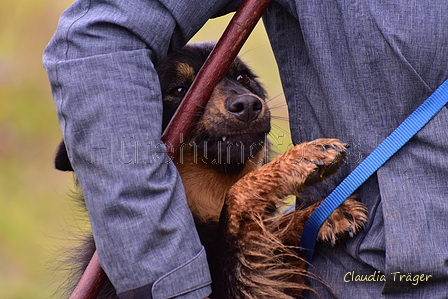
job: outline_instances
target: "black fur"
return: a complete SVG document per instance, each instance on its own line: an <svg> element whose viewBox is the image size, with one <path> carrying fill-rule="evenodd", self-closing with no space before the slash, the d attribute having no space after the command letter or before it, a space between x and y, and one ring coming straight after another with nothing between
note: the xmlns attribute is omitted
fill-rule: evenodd
<svg viewBox="0 0 448 299"><path fill-rule="evenodd" d="M56 169L62 171L74 171L71 164L65 145L65 144L63 140L58 146L54 163Z"/></svg>

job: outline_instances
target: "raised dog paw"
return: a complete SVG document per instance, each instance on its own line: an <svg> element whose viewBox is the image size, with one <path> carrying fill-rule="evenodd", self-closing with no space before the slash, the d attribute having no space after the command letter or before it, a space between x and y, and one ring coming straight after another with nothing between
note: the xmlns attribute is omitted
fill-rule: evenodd
<svg viewBox="0 0 448 299"><path fill-rule="evenodd" d="M318 240L330 243L333 247L337 240L346 236L352 237L363 227L367 220L367 211L364 205L353 197L350 197L342 203L326 220L321 227L318 233Z"/></svg>
<svg viewBox="0 0 448 299"><path fill-rule="evenodd" d="M344 161L346 151L349 146L336 139L318 139L305 144L304 148L308 151L304 151L305 155L303 157L305 160L315 164L317 168L313 173L311 173L305 182L306 185L311 185L322 180L331 175L334 174Z"/></svg>
<svg viewBox="0 0 448 299"><path fill-rule="evenodd" d="M288 151L278 158L278 163L283 163L285 168L288 166L294 168L293 173L298 181L297 181L299 189L305 188L321 181L335 173L343 162L348 145L343 143L339 140L335 139L315 139L317 140L296 145L295 147Z"/></svg>
<svg viewBox="0 0 448 299"><path fill-rule="evenodd" d="M299 195L306 187L323 180L327 177L335 173L344 160L346 150L348 146L337 139L318 139L313 141L299 144L276 158L271 162L247 174L230 188L226 197L226 202L231 230L236 233L240 231L241 225L246 225L251 217L263 219L272 216L272 212L278 206L283 204L284 197L290 195ZM234 223L235 229L232 226Z"/></svg>

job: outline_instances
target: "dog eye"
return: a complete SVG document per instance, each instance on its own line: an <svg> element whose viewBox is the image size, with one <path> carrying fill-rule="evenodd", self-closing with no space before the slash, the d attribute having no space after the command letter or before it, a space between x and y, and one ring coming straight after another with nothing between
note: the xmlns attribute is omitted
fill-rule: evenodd
<svg viewBox="0 0 448 299"><path fill-rule="evenodd" d="M172 88L171 94L174 95L184 95L186 93L187 89L183 87L177 87L173 89Z"/></svg>
<svg viewBox="0 0 448 299"><path fill-rule="evenodd" d="M249 78L247 74L243 73L241 73L237 76L236 80L241 83L246 84L249 82Z"/></svg>

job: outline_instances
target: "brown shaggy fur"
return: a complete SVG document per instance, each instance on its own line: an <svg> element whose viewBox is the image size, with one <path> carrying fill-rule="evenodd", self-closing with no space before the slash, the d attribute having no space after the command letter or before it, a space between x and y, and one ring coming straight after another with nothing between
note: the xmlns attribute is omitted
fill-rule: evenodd
<svg viewBox="0 0 448 299"><path fill-rule="evenodd" d="M282 216L271 217L272 208L283 204L282 199L288 195L299 195L302 190L312 184L324 179L335 172L343 160L345 147L340 141L332 139L319 139L312 142L300 144L267 164L243 177L228 191L226 199L227 223L225 235L237 250L236 254L238 263L234 274L238 283L232 298L298 298L308 288L304 283L306 262L298 248L303 227L307 219L320 203L316 203L305 209L292 212ZM353 199L348 199L330 216L319 231L318 240L334 242L340 235L356 233L367 219L363 205Z"/></svg>

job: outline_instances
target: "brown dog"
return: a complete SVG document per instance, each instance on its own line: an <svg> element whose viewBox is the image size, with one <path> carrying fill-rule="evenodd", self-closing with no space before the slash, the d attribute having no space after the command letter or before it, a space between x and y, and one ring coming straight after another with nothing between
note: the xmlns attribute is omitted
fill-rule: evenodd
<svg viewBox="0 0 448 299"><path fill-rule="evenodd" d="M303 189L332 175L342 163L345 155L346 145L335 139L321 139L298 145L266 165L268 149L266 137L270 130L270 113L265 101L266 93L251 70L237 57L226 75L216 87L201 117L192 130L175 161L185 187L188 203L193 214L201 240L206 249L213 280L213 293L210 298L297 298L308 288L304 283L306 263L299 249L301 232L306 221L319 203L281 216L272 215L283 204L283 198L289 195L299 195ZM163 127L167 125L199 70L212 50L213 43L189 44L178 52L171 54L156 67L160 80L163 95L164 115ZM366 220L365 209L360 203L349 198L330 216L319 231L318 240L333 243L341 236L347 233L356 233ZM62 142L56 158L56 168L63 170L72 170ZM91 238L85 247L80 267L82 271L95 249ZM107 281L98 298L117 298L111 284Z"/></svg>

